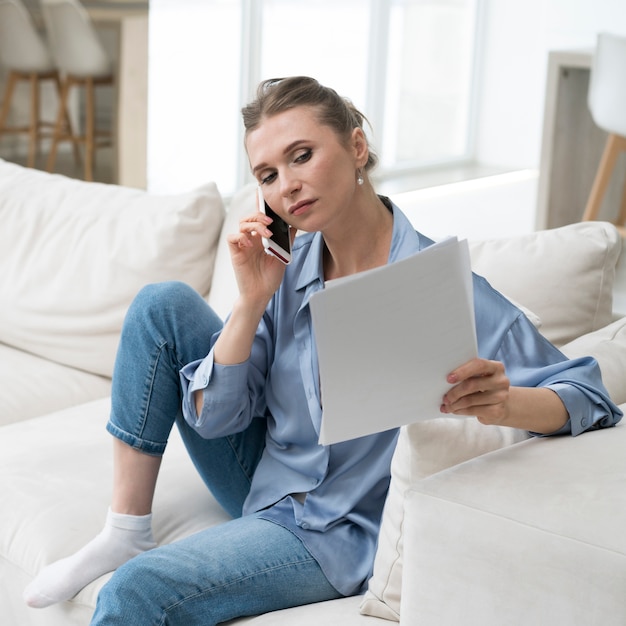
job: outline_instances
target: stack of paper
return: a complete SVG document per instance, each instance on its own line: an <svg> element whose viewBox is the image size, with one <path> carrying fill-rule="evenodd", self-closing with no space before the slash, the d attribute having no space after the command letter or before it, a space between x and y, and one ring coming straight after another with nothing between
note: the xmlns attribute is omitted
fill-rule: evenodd
<svg viewBox="0 0 626 626"><path fill-rule="evenodd" d="M417 421L441 417L439 409L444 394L450 386L446 381L447 374L460 365L477 356L471 271L467 242L449 238L399 262L327 283L326 289L315 294L310 303L319 359L323 415L319 443L326 445L386 430Z"/></svg>

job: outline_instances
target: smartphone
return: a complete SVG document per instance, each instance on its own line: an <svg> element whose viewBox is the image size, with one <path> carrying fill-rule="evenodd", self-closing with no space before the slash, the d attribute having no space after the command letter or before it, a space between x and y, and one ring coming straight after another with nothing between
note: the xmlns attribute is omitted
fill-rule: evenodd
<svg viewBox="0 0 626 626"><path fill-rule="evenodd" d="M262 238L263 243L266 253L274 256L285 264L289 264L292 258L291 251L291 242L290 227L280 216L275 213L264 199L261 188L257 187L257 194L259 209L273 219L272 223L268 225L268 229L273 233L270 238Z"/></svg>

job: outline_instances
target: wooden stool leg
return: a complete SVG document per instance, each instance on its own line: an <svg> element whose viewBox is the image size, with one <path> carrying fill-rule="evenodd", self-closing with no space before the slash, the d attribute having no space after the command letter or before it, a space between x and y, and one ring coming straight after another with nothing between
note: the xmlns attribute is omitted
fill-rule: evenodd
<svg viewBox="0 0 626 626"><path fill-rule="evenodd" d="M18 75L14 72L10 72L7 79L2 109L0 112L0 135L1 135L6 125L9 113L14 89L18 79Z"/></svg>
<svg viewBox="0 0 626 626"><path fill-rule="evenodd" d="M613 134L609 134L601 160L583 216L583 221L596 220L616 161L620 151L620 144L619 137Z"/></svg>
<svg viewBox="0 0 626 626"><path fill-rule="evenodd" d="M622 228L626 226L626 176L625 178L622 190L622 195L619 216L616 221L616 225Z"/></svg>
<svg viewBox="0 0 626 626"><path fill-rule="evenodd" d="M75 137L67 107L64 108L64 118L63 122L67 130L67 134L71 137ZM62 85L58 73L54 75L54 79L60 108L63 96L62 95ZM79 148L76 142L72 140L72 148L76 165L81 165L81 157ZM69 86L68 91L69 93Z"/></svg>
<svg viewBox="0 0 626 626"><path fill-rule="evenodd" d="M31 107L30 116L29 139L28 157L27 164L29 168L35 168L36 156L38 151L39 135L39 111L40 107L39 94L39 82L37 74L33 73L29 78L31 94Z"/></svg>
<svg viewBox="0 0 626 626"><path fill-rule="evenodd" d="M52 143L47 161L46 168L48 172L52 172L54 169L58 144L63 135L64 121L68 116L67 107L67 102L69 90L69 82L67 79L62 82L59 108L53 134Z"/></svg>
<svg viewBox="0 0 626 626"><path fill-rule="evenodd" d="M95 109L94 82L92 77L86 78L86 118L85 141L85 181L93 181L93 169L95 146Z"/></svg>

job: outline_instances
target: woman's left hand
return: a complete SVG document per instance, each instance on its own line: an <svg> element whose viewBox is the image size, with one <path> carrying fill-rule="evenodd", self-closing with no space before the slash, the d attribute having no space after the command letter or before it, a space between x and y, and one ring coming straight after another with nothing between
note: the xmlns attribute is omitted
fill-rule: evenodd
<svg viewBox="0 0 626 626"><path fill-rule="evenodd" d="M510 411L510 382L506 374L503 362L475 358L456 369L447 376L447 382L454 385L444 396L440 409L442 413L461 415L474 416L483 424L506 424Z"/></svg>

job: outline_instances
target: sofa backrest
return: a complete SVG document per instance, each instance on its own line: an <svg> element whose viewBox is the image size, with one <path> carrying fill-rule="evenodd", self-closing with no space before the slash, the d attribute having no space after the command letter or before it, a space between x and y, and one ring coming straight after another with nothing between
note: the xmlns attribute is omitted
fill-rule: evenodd
<svg viewBox="0 0 626 626"><path fill-rule="evenodd" d="M227 234L237 231L239 219L255 209L255 184L247 185L234 196L225 215L220 193L212 182L193 192L172 196L156 196L140 190L75 180L0 161L0 342L54 361L100 375L110 376L124 315L135 294L144 284L166 280L183 280L202 294L223 318L227 315L238 293L226 241ZM505 295L534 312L541 320L541 333L559 346L608 324L612 319L612 296L615 268L622 242L614 226L601 222L587 222L509 238L469 242L473 268Z"/></svg>
<svg viewBox="0 0 626 626"><path fill-rule="evenodd" d="M535 232L512 237L469 242L472 269L483 276L498 290L510 299L536 315L540 320L540 332L559 347L581 336L606 326L613 320L613 289L616 265L622 245L618 231L613 225L605 222L583 222L554 229ZM236 232L240 219L255 210L255 184L250 184L235 195L229 205L217 253L215 277L208 301L222 317L227 315L237 295L237 291L225 237L227 233Z"/></svg>

